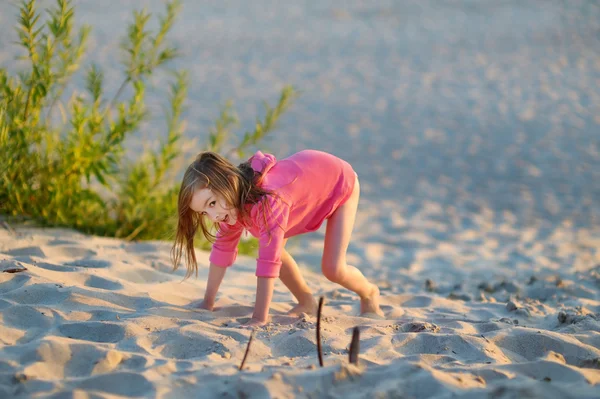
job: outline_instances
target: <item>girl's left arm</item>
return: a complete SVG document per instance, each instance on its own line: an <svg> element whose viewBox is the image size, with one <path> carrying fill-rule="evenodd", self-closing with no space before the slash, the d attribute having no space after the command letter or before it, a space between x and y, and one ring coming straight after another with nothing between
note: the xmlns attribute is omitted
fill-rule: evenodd
<svg viewBox="0 0 600 399"><path fill-rule="evenodd" d="M277 201L273 198L269 198L270 203L270 214L268 219L268 223L259 223L260 229L259 245L256 276L257 276L257 284L256 299L253 316L247 326L258 326L266 324L268 321L269 307L273 296L275 281L279 276L281 265L281 255L284 244L284 229L288 222L289 206L281 201ZM252 218L261 222L264 220L263 215L260 211L262 207L258 206L253 209Z"/></svg>
<svg viewBox="0 0 600 399"><path fill-rule="evenodd" d="M245 325L252 326L258 326L266 324L268 321L269 309L273 294L276 277L257 277L257 283L256 300L252 319Z"/></svg>

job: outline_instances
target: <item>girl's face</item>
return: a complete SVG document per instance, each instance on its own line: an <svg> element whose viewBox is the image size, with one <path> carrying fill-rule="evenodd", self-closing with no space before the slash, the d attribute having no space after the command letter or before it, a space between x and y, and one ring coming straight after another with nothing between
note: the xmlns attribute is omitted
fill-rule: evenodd
<svg viewBox="0 0 600 399"><path fill-rule="evenodd" d="M221 196L213 192L208 188L203 188L201 189L197 189L194 193L190 205L190 209L207 217L214 222L223 222L233 226L236 223L237 219L237 210L233 207L229 207Z"/></svg>

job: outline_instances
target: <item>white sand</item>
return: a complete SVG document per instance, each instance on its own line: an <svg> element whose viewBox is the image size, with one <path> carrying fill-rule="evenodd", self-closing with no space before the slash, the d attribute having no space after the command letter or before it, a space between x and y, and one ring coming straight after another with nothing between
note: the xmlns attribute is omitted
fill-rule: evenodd
<svg viewBox="0 0 600 399"><path fill-rule="evenodd" d="M257 331L244 371L238 371L251 331L239 327L251 315L255 289L254 260L243 256L225 278L215 312L195 311L191 308L202 297L207 269L207 253L198 252L201 268L199 278L180 282L183 272L171 273L168 242L127 243L119 240L87 236L70 230L15 227L16 232L0 229L0 398L27 397L161 397L165 398L360 397L483 397L506 398L597 397L600 392L600 328L599 315L600 266L587 267L600 262L594 248L600 248L598 236L580 234L577 245L555 233L556 245L563 245L561 256L571 256L574 266L555 271L545 257L531 253L535 267L522 258L489 260L498 267L472 269L464 252L469 240L476 242L490 238L467 229L461 233L463 241L448 241L432 249L419 249L409 268L388 274L377 283L382 287L382 305L387 321L357 317L358 298L303 267L314 294L326 297L322 330L325 368L318 367L315 317L294 318L284 314L292 307L291 296L278 281L271 312L273 323ZM372 232L376 240L353 241L351 253L362 253L373 259L386 259L385 240L399 241L436 241L426 228L383 236ZM361 326L360 365L348 365L348 350L353 326ZM318 252L318 232L311 248L306 241L296 242L293 251ZM480 252L495 246L489 243L478 244ZM26 268L25 272L7 273L2 270ZM531 240L539 232L522 231ZM454 261L441 261L441 252ZM393 220L384 229L391 233ZM536 282L524 278L536 274ZM453 286L457 279L463 281L460 287Z"/></svg>

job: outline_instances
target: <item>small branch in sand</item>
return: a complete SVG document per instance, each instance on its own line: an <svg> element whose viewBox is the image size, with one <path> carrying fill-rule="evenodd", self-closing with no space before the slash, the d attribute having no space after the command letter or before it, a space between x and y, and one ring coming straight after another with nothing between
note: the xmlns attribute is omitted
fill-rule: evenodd
<svg viewBox="0 0 600 399"><path fill-rule="evenodd" d="M319 300L317 318L317 326L316 333L317 345L318 355L320 367L323 367L323 357L321 343L321 338L320 329L321 323L322 309L324 298L322 295Z"/></svg>
<svg viewBox="0 0 600 399"><path fill-rule="evenodd" d="M352 338L349 350L349 362L352 364L358 364L358 361L360 349L360 334L359 329L356 325L353 330Z"/></svg>
<svg viewBox="0 0 600 399"><path fill-rule="evenodd" d="M253 329L251 332L250 336L245 353L242 361L239 367L239 371L241 371L243 368L247 359L249 352L252 340L253 340L253 338L255 330Z"/></svg>
<svg viewBox="0 0 600 399"><path fill-rule="evenodd" d="M2 271L5 273L17 273L26 271L28 269L23 267L24 268L10 268Z"/></svg>

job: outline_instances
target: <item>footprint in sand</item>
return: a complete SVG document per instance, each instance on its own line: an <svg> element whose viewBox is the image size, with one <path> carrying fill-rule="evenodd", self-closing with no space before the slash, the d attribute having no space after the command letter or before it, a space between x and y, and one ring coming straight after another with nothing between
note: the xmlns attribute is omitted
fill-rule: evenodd
<svg viewBox="0 0 600 399"><path fill-rule="evenodd" d="M79 339L87 341L107 343L115 343L121 341L125 336L125 328L122 326L117 324L102 322L85 322L81 323L73 323L60 325L58 329L60 333L69 338Z"/></svg>
<svg viewBox="0 0 600 399"><path fill-rule="evenodd" d="M37 261L39 262L35 262L35 266L38 267L48 270L62 272L76 272L80 270L77 267L62 265L53 264L45 262L41 262Z"/></svg>
<svg viewBox="0 0 600 399"><path fill-rule="evenodd" d="M4 310L0 313L3 324L8 326L25 330L30 329L46 329L50 328L54 321L53 317L49 317L48 315L52 316L52 312L47 309L43 310L39 310L31 306L25 305L14 305L9 308Z"/></svg>
<svg viewBox="0 0 600 399"><path fill-rule="evenodd" d="M107 268L111 266L111 262L101 259L87 258L83 258L75 261L66 262L65 265L89 268Z"/></svg>
<svg viewBox="0 0 600 399"><path fill-rule="evenodd" d="M13 249L11 250L5 251L2 253L14 256L22 256L33 257L46 258L46 254L44 252L41 247L35 246L30 247L26 247Z"/></svg>
<svg viewBox="0 0 600 399"><path fill-rule="evenodd" d="M214 314L218 317L226 317L230 318L243 317L252 314L254 308L251 306L236 305L227 306L215 308Z"/></svg>
<svg viewBox="0 0 600 399"><path fill-rule="evenodd" d="M46 245L51 246L71 246L71 247L79 245L79 243L75 241L60 239L61 238L56 238L53 240L48 242Z"/></svg>
<svg viewBox="0 0 600 399"><path fill-rule="evenodd" d="M119 290L123 288L123 285L118 282L109 280L98 276L91 275L85 282L84 285L89 287L102 289L107 290Z"/></svg>
<svg viewBox="0 0 600 399"><path fill-rule="evenodd" d="M386 317L373 312L366 312L360 314L359 317L371 319L376 320L386 320Z"/></svg>
<svg viewBox="0 0 600 399"><path fill-rule="evenodd" d="M433 300L431 297L423 295L415 295L405 300L405 294L396 296L398 302L402 307L407 308L424 308L429 306L432 304ZM388 296L387 299L388 304L392 299L389 298L395 298L392 296Z"/></svg>
<svg viewBox="0 0 600 399"><path fill-rule="evenodd" d="M143 242L138 242L140 243L131 243L126 246L125 249L126 252L138 255L141 253L150 252L156 252L160 250L160 249L156 244Z"/></svg>
<svg viewBox="0 0 600 399"><path fill-rule="evenodd" d="M75 378L89 377L97 373L99 367L105 372L112 371L115 367L119 367L124 359L122 352L104 348L93 343L75 343L65 340L55 340L49 345L55 346L55 350L49 351L52 353L69 353L69 358L63 358L64 364L64 377L77 377ZM54 364L59 363L55 360Z"/></svg>
<svg viewBox="0 0 600 399"><path fill-rule="evenodd" d="M219 329L215 330L215 333L222 335L226 337L229 337L239 342L243 342L248 340L248 334L243 333L241 329L229 328L225 329ZM227 327L240 327L236 323L232 323L227 325Z"/></svg>
<svg viewBox="0 0 600 399"><path fill-rule="evenodd" d="M140 374L128 372L117 372L97 376L85 380L76 385L78 387L88 391L105 392L109 394L130 397L148 396L152 397L156 393L153 384Z"/></svg>
<svg viewBox="0 0 600 399"><path fill-rule="evenodd" d="M164 282L169 280L170 276L168 276L163 273L158 272L154 270L143 269L138 267L131 270L119 273L119 278L130 282L143 284L146 283L151 283Z"/></svg>
<svg viewBox="0 0 600 399"><path fill-rule="evenodd" d="M45 254L50 258L85 258L96 255L96 252L87 248L80 246L45 246L41 248Z"/></svg>
<svg viewBox="0 0 600 399"><path fill-rule="evenodd" d="M315 353L316 342L314 331L297 330L292 335L287 331L281 333L271 338L272 345L272 354L276 357L300 357L314 355ZM322 352L331 352L333 348L325 343L323 343Z"/></svg>
<svg viewBox="0 0 600 399"><path fill-rule="evenodd" d="M43 284L37 284L26 286L22 286L12 290L5 294L5 298L21 304L31 304L54 305L59 304L71 296L71 293L65 290L53 283L45 283Z"/></svg>
<svg viewBox="0 0 600 399"><path fill-rule="evenodd" d="M411 323L406 323L401 326L401 331L406 332L431 332L436 333L440 331L440 327L434 324L426 322L409 322Z"/></svg>
<svg viewBox="0 0 600 399"><path fill-rule="evenodd" d="M24 286L30 279L31 281L31 277L25 273L20 273L18 274L11 274L5 279L0 279L1 282L0 287L0 294L6 294L10 292L18 289ZM0 275L1 278L5 276Z"/></svg>
<svg viewBox="0 0 600 399"><path fill-rule="evenodd" d="M144 356L136 354L130 354L131 357L124 359L121 363L122 367L131 370L143 370L147 368L149 363L149 359Z"/></svg>
<svg viewBox="0 0 600 399"><path fill-rule="evenodd" d="M172 331L163 331L153 343L154 350L160 348L159 352L163 356L170 358L183 359L199 358L207 356L213 353L223 356L231 351L221 343L205 336L199 333L193 333L186 330L184 334L170 330Z"/></svg>

